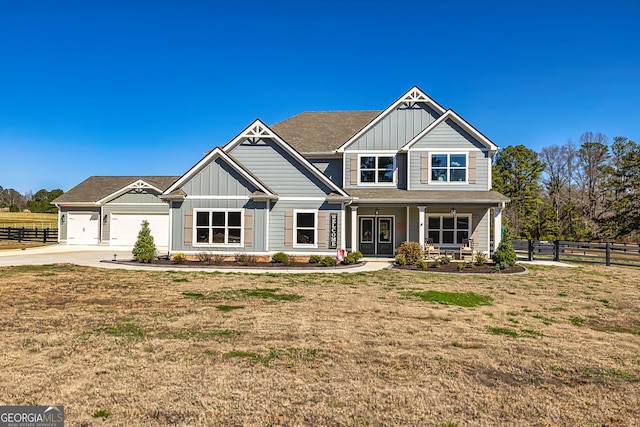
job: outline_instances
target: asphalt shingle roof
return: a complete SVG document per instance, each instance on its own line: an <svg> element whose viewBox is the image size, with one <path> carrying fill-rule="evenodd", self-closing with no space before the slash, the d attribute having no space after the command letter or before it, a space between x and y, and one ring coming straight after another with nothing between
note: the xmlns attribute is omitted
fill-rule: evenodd
<svg viewBox="0 0 640 427"><path fill-rule="evenodd" d="M139 180L142 180L162 190L164 190L179 178L178 176L92 176L55 199L52 203L56 204L73 203L94 203L115 192Z"/></svg>
<svg viewBox="0 0 640 427"><path fill-rule="evenodd" d="M360 200L369 202L390 203L412 202L413 203L430 203L434 204L439 203L478 203L482 204L489 203L494 203L509 202L509 198L496 191L458 191L436 190L406 190L394 188L387 189L348 189L347 191L356 201Z"/></svg>

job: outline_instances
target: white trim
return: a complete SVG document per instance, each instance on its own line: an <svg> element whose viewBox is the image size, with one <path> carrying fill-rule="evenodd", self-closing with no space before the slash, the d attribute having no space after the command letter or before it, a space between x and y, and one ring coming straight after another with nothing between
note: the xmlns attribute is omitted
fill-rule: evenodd
<svg viewBox="0 0 640 427"><path fill-rule="evenodd" d="M498 148L495 144L456 113L450 109L419 133L411 140L400 149L400 151L409 151L415 143L442 123L448 119L450 119L457 123L462 128L490 151L494 152L498 150Z"/></svg>
<svg viewBox="0 0 640 427"><path fill-rule="evenodd" d="M377 124L385 117L404 103L405 104L413 105L418 102L427 104L433 109L440 114L445 114L445 109L429 97L421 90L416 86L414 86L402 96L381 113L367 125L358 132L345 143L335 150L337 152L344 152L346 148L357 140Z"/></svg>
<svg viewBox="0 0 640 427"><path fill-rule="evenodd" d="M428 161L428 184L437 186L468 185L469 183L469 152L447 152L433 151L429 152ZM451 170L462 170L462 167L452 167L450 164L450 155L460 155L465 154L465 164L464 168L465 172L465 181L450 181L450 174ZM432 169L434 168L432 164L432 158L434 155L447 156L447 165L444 167L436 167L436 169L446 169L447 173L447 181L432 180Z"/></svg>
<svg viewBox="0 0 640 427"><path fill-rule="evenodd" d="M342 249L346 249L346 205L343 201L343 203L341 203L340 224L340 248Z"/></svg>
<svg viewBox="0 0 640 427"><path fill-rule="evenodd" d="M173 225L173 201L169 201L169 221L168 242L168 252L170 252L172 248L172 243L173 241L172 237ZM183 227L184 229L184 225L183 223Z"/></svg>
<svg viewBox="0 0 640 427"><path fill-rule="evenodd" d="M469 227L467 230L469 239L472 238L473 228L472 213L459 213L454 216L448 213L426 212L423 218L425 222L425 240L422 244L426 243L426 239L429 238L429 231L439 231L439 243L434 242L434 246L443 247L461 245L463 242L457 242L457 232L459 231L457 227L457 218L464 217L468 218ZM443 224L443 218L453 218L454 222L454 228L445 230L453 232L454 243L442 243L443 232L445 229L442 228ZM440 227L437 229L430 230L428 221L429 217L440 217ZM464 232L464 229L460 230Z"/></svg>
<svg viewBox="0 0 640 427"><path fill-rule="evenodd" d="M138 179L130 184L102 198L95 202L97 204L103 204L132 190L137 189L148 189L156 191L158 194L162 194L162 190L152 185L141 179Z"/></svg>
<svg viewBox="0 0 640 427"><path fill-rule="evenodd" d="M358 217L357 213L358 209L358 206L351 206L351 251L355 252L355 251L359 250L358 241L359 241L358 237L359 233L358 224Z"/></svg>
<svg viewBox="0 0 640 427"><path fill-rule="evenodd" d="M244 168L241 167L222 150L218 147L217 147L211 151L173 184L169 188L164 191L163 195L168 195L173 191L181 187L190 180L206 166L215 160L216 157L220 157L252 184L261 191L269 195L274 196L274 194L255 178L246 172Z"/></svg>
<svg viewBox="0 0 640 427"><path fill-rule="evenodd" d="M133 203L108 203L102 206L106 207L117 206L160 206L158 207L166 206L165 202L160 201L159 203L148 203L140 202L136 203L132 202Z"/></svg>
<svg viewBox="0 0 640 427"><path fill-rule="evenodd" d="M349 150L349 153L354 154L361 154L380 155L384 155L386 154L395 156L398 152L397 150Z"/></svg>
<svg viewBox="0 0 640 427"><path fill-rule="evenodd" d="M265 225L264 223L265 237L264 235L265 241L265 250L268 251L269 249L270 241L269 236L270 238L270 218L271 204L271 200L267 200L266 202L265 219L264 217ZM254 248L255 246L255 237L254 238ZM256 237L255 229L254 232L254 237L255 235ZM256 210L256 212L258 211L260 210Z"/></svg>
<svg viewBox="0 0 640 427"><path fill-rule="evenodd" d="M209 196L203 195L189 195L185 197L185 199L196 200L248 200L251 198L248 196L235 196L213 195Z"/></svg>
<svg viewBox="0 0 640 427"><path fill-rule="evenodd" d="M397 176L398 172L397 168L395 152L391 155L388 151L383 154L371 154L361 153L357 155L357 185L360 187L370 186L375 187L397 187ZM384 170L379 168L378 169L379 157L391 157L393 161L393 176L391 182L378 182L378 172ZM375 180L374 182L361 182L362 171L361 166L363 157L373 157L375 160L375 167L372 169L365 169L368 171L373 171Z"/></svg>
<svg viewBox="0 0 640 427"><path fill-rule="evenodd" d="M410 152L428 152L441 153L437 150L444 150L448 153L455 153L453 154L462 153L469 153L473 152L485 154L483 153L485 152L474 147L472 148L457 148L437 147L439 148L431 147L427 147L425 148L418 148L410 150Z"/></svg>
<svg viewBox="0 0 640 427"><path fill-rule="evenodd" d="M300 197L292 196L290 197L281 197L277 200L282 201L321 201L323 202L327 200L326 197Z"/></svg>
<svg viewBox="0 0 640 427"><path fill-rule="evenodd" d="M193 208L193 215L192 238L192 247L215 247L236 248L244 246L245 208ZM216 212L225 212L225 241L228 240L228 231L229 227L228 222L228 212L240 213L240 243L217 243L211 242L213 236L211 230L214 228L223 228L221 227L214 227L211 223L206 227L210 231L209 236L209 242L205 243L197 241L197 232L198 228L205 228L205 227L198 227L197 222L197 214L200 212L205 212L209 213L209 217L211 220L211 213ZM239 228L234 226L230 228Z"/></svg>
<svg viewBox="0 0 640 427"><path fill-rule="evenodd" d="M293 232L294 234L292 243L294 248L318 248L318 209L293 209ZM297 232L298 228L297 221L297 213L314 213L314 244L307 244L297 243ZM302 230L308 230L311 228L303 227Z"/></svg>
<svg viewBox="0 0 640 427"><path fill-rule="evenodd" d="M222 147L222 152L227 153L244 140L254 140L268 138L274 141L278 144L298 160L301 164L329 187L345 197L349 197L342 188L338 186L310 162L297 151L281 138L259 119L256 120L231 141Z"/></svg>

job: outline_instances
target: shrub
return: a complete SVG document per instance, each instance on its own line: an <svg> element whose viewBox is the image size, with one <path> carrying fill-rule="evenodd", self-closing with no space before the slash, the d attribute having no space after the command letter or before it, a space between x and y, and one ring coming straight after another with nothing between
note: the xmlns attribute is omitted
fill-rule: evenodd
<svg viewBox="0 0 640 427"><path fill-rule="evenodd" d="M458 263L457 268L458 271L463 271L465 267L465 263Z"/></svg>
<svg viewBox="0 0 640 427"><path fill-rule="evenodd" d="M502 239L495 252L493 258L497 265L511 266L515 265L517 260L517 256L513 247L512 242L511 236L508 227L505 227Z"/></svg>
<svg viewBox="0 0 640 427"><path fill-rule="evenodd" d="M212 263L212 254L208 252L201 252L196 255L198 261L209 264L210 266Z"/></svg>
<svg viewBox="0 0 640 427"><path fill-rule="evenodd" d="M258 256L241 253L237 253L236 255L235 253L235 260L238 264L249 265L255 265L257 262L257 257Z"/></svg>
<svg viewBox="0 0 640 427"><path fill-rule="evenodd" d="M320 264L324 267L329 267L336 266L337 262L334 256L326 256L321 259Z"/></svg>
<svg viewBox="0 0 640 427"><path fill-rule="evenodd" d="M423 259L424 251L422 246L417 242L407 242L405 241L398 247L397 254L401 254L405 256L406 262L410 265L414 265L419 260Z"/></svg>
<svg viewBox="0 0 640 427"><path fill-rule="evenodd" d="M397 254L395 258L395 261L396 265L400 266L404 266L408 264L407 263L406 258L404 254Z"/></svg>
<svg viewBox="0 0 640 427"><path fill-rule="evenodd" d="M351 252L354 254L356 261L363 258L363 254L359 251L354 251L356 252Z"/></svg>
<svg viewBox="0 0 640 427"><path fill-rule="evenodd" d="M272 255L272 262L276 263L280 263L287 264L289 260L289 256L286 253L282 252L278 252Z"/></svg>
<svg viewBox="0 0 640 427"><path fill-rule="evenodd" d="M357 259L354 253L352 252L350 253L348 253L346 257L342 260L342 263L346 265L354 264L357 260Z"/></svg>
<svg viewBox="0 0 640 427"><path fill-rule="evenodd" d="M420 259L415 262L416 269L417 268L420 270L426 270L428 266L427 262L423 259Z"/></svg>
<svg viewBox="0 0 640 427"><path fill-rule="evenodd" d="M137 240L132 251L135 260L144 263L150 263L157 255L157 250L150 230L148 221L142 221L142 227L138 234Z"/></svg>
<svg viewBox="0 0 640 427"><path fill-rule="evenodd" d="M175 254L174 254L171 259L172 259L172 262L176 264L182 264L186 262L186 257L184 253L180 252Z"/></svg>
<svg viewBox="0 0 640 427"><path fill-rule="evenodd" d="M314 254L309 257L309 263L320 263L323 257L320 255Z"/></svg>
<svg viewBox="0 0 640 427"><path fill-rule="evenodd" d="M441 268L442 264L442 258L439 258L434 261L433 266L435 268Z"/></svg>
<svg viewBox="0 0 640 427"><path fill-rule="evenodd" d="M221 265L224 261L226 257L226 255L220 254L214 254L212 255L211 256L211 264L216 265Z"/></svg>
<svg viewBox="0 0 640 427"><path fill-rule="evenodd" d="M482 251L478 250L479 251L476 251L473 257L474 264L478 266L481 266L487 263L489 259L488 258L487 254Z"/></svg>
<svg viewBox="0 0 640 427"><path fill-rule="evenodd" d="M448 265L450 263L451 259L447 256L446 255L442 257L441 256L440 260L443 266L444 265Z"/></svg>

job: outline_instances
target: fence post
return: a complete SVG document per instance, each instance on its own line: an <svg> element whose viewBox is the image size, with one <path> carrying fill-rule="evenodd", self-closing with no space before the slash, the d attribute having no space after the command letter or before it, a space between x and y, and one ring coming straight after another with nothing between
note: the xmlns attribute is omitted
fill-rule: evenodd
<svg viewBox="0 0 640 427"><path fill-rule="evenodd" d="M554 243L554 261L558 262L560 259L560 242L559 240L555 240Z"/></svg>
<svg viewBox="0 0 640 427"><path fill-rule="evenodd" d="M610 266L611 264L611 253L610 242L606 242L606 266Z"/></svg>
<svg viewBox="0 0 640 427"><path fill-rule="evenodd" d="M532 261L533 259L533 252L534 248L533 245L533 241L530 239L528 239L528 261Z"/></svg>
<svg viewBox="0 0 640 427"><path fill-rule="evenodd" d="M21 242L23 240L24 236L24 226L23 228L18 230L18 242Z"/></svg>
<svg viewBox="0 0 640 427"><path fill-rule="evenodd" d="M43 231L43 243L46 243L47 241L48 236L49 232L49 228L45 228Z"/></svg>

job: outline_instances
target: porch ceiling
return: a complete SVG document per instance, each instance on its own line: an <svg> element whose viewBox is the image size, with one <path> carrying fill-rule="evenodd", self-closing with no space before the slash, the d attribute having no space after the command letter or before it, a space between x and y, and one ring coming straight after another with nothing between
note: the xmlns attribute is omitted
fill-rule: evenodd
<svg viewBox="0 0 640 427"><path fill-rule="evenodd" d="M410 191L392 188L394 189L349 189L348 192L354 198L353 202L377 203L381 204L386 203L421 203L425 204L454 203L493 205L491 206L502 204L510 201L510 199L498 192L494 191L422 191L418 190Z"/></svg>

